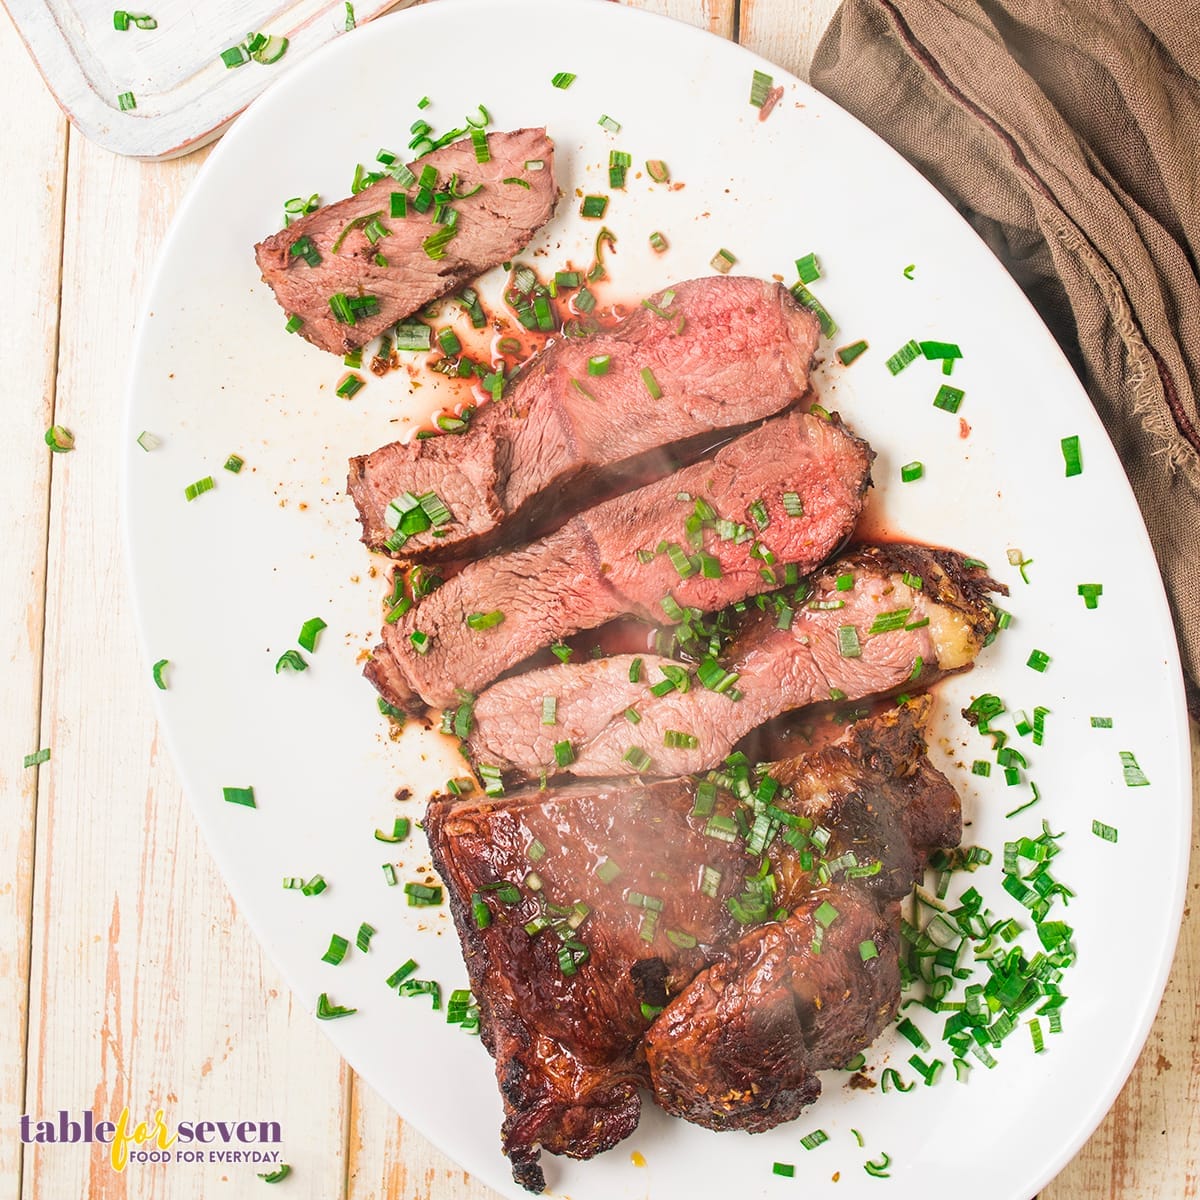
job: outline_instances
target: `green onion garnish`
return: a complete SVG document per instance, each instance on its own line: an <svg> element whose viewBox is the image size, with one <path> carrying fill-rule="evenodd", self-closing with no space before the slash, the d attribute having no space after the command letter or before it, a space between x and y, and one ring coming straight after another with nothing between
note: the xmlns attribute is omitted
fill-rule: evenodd
<svg viewBox="0 0 1200 1200"><path fill-rule="evenodd" d="M303 895L308 896L318 895L327 889L328 885L323 876L318 874L311 877L307 883L303 883L300 889Z"/></svg>
<svg viewBox="0 0 1200 1200"><path fill-rule="evenodd" d="M282 653L275 666L275 673L279 674L284 670L293 670L299 672L307 670L308 664L298 650L290 649Z"/></svg>
<svg viewBox="0 0 1200 1200"><path fill-rule="evenodd" d="M1113 718L1104 716L1091 716L1090 721L1091 727L1096 728L1111 729L1113 726Z"/></svg>
<svg viewBox="0 0 1200 1200"><path fill-rule="evenodd" d="M137 443L144 451L149 452L154 450L161 444L161 440L155 435L148 431L144 431L137 437Z"/></svg>
<svg viewBox="0 0 1200 1200"><path fill-rule="evenodd" d="M822 1129L817 1129L801 1138L800 1143L806 1150L811 1151L829 1140L827 1133Z"/></svg>
<svg viewBox="0 0 1200 1200"><path fill-rule="evenodd" d="M591 356L588 361L588 372L589 376L602 376L608 373L610 368L611 358L609 355Z"/></svg>
<svg viewBox="0 0 1200 1200"><path fill-rule="evenodd" d="M647 173L653 182L660 183L664 183L669 182L670 176L669 169L666 163L661 160L647 160L645 165Z"/></svg>
<svg viewBox="0 0 1200 1200"><path fill-rule="evenodd" d="M950 360L962 357L962 352L958 344L935 341L920 341L919 347L922 354L927 360Z"/></svg>
<svg viewBox="0 0 1200 1200"><path fill-rule="evenodd" d="M836 352L838 358L843 366L848 366L869 349L869 343L865 340L860 340L840 348Z"/></svg>
<svg viewBox="0 0 1200 1200"><path fill-rule="evenodd" d="M1091 827L1094 835L1108 842L1115 843L1118 841L1118 831L1116 827L1107 824L1096 819L1093 819Z"/></svg>
<svg viewBox="0 0 1200 1200"><path fill-rule="evenodd" d="M902 482L911 482L922 478L924 471L923 463L919 461L914 461L902 466L900 474Z"/></svg>
<svg viewBox="0 0 1200 1200"><path fill-rule="evenodd" d="M163 674L164 669L169 665L169 660L162 659L154 663L152 669L152 673L153 679L157 687L161 690L167 690L168 685L165 680Z"/></svg>
<svg viewBox="0 0 1200 1200"><path fill-rule="evenodd" d="M488 143L486 130L479 128L472 128L470 135L474 150L477 163L486 163L491 160L490 149Z"/></svg>
<svg viewBox="0 0 1200 1200"><path fill-rule="evenodd" d="M771 1169L772 1174L777 1175L781 1175L786 1179L792 1179L796 1173L796 1167L791 1163L787 1163L777 1162Z"/></svg>
<svg viewBox="0 0 1200 1200"><path fill-rule="evenodd" d="M866 962L878 957L878 950L874 941L870 940L866 940L860 943L859 948L860 957L861 961Z"/></svg>
<svg viewBox="0 0 1200 1200"><path fill-rule="evenodd" d="M136 109L137 105L135 94L131 91L125 91L118 95L117 100L120 111L130 111Z"/></svg>
<svg viewBox="0 0 1200 1200"><path fill-rule="evenodd" d="M382 867L386 885L392 887L396 885L398 881L395 867L390 863L384 863Z"/></svg>
<svg viewBox="0 0 1200 1200"><path fill-rule="evenodd" d="M441 905L443 898L443 888L439 885L428 885L410 882L404 885L404 892L408 899L408 905L421 907Z"/></svg>
<svg viewBox="0 0 1200 1200"><path fill-rule="evenodd" d="M207 476L189 485L185 489L185 497L187 501L191 501L206 492L211 490L216 486L212 476Z"/></svg>
<svg viewBox="0 0 1200 1200"><path fill-rule="evenodd" d="M699 740L696 735L681 731L669 729L664 731L663 744L666 748L690 750L698 748Z"/></svg>
<svg viewBox="0 0 1200 1200"><path fill-rule="evenodd" d="M322 957L322 961L338 966L343 960L349 947L348 940L335 933L331 938L329 948Z"/></svg>
<svg viewBox="0 0 1200 1200"><path fill-rule="evenodd" d="M483 895L478 891L473 893L471 899L472 917L476 928L481 930L489 927L492 921L492 912Z"/></svg>
<svg viewBox="0 0 1200 1200"><path fill-rule="evenodd" d="M599 219L604 217L610 199L603 195L588 195L583 198L580 211L582 216L589 219Z"/></svg>
<svg viewBox="0 0 1200 1200"><path fill-rule="evenodd" d="M555 743L554 748L554 752L555 762L558 767L563 768L572 764L575 760L575 755L573 747L569 740L566 740Z"/></svg>
<svg viewBox="0 0 1200 1200"><path fill-rule="evenodd" d="M1041 673L1045 671L1051 660L1050 656L1043 651L1034 649L1030 654L1026 665L1037 672Z"/></svg>
<svg viewBox="0 0 1200 1200"><path fill-rule="evenodd" d="M1148 786L1150 782L1139 766L1133 753L1128 751L1119 751L1119 755L1122 766L1123 775L1125 784L1130 787Z"/></svg>
<svg viewBox="0 0 1200 1200"><path fill-rule="evenodd" d="M838 326L834 318L815 295L802 283L798 283L791 288L791 293L802 306L808 309L817 317L823 335L828 338L832 338L838 331Z"/></svg>
<svg viewBox="0 0 1200 1200"><path fill-rule="evenodd" d="M417 962L410 958L386 979L386 985L390 988L396 988L408 978L409 978L418 967Z"/></svg>
<svg viewBox="0 0 1200 1200"><path fill-rule="evenodd" d="M394 348L401 351L426 351L432 348L432 328L420 321L410 320L396 324L394 332Z"/></svg>
<svg viewBox="0 0 1200 1200"><path fill-rule="evenodd" d="M314 653L319 634L328 626L319 616L304 621L298 636L298 644L304 649Z"/></svg>
<svg viewBox="0 0 1200 1200"><path fill-rule="evenodd" d="M889 1178L891 1177L887 1170L891 1163L890 1155L884 1152L879 1161L869 1160L864 1164L864 1170L873 1177L880 1178Z"/></svg>
<svg viewBox="0 0 1200 1200"><path fill-rule="evenodd" d="M594 873L601 882L606 885L612 883L621 873L621 869L619 865L611 859L606 859L595 867Z"/></svg>
<svg viewBox="0 0 1200 1200"><path fill-rule="evenodd" d="M934 399L933 405L938 408L951 413L957 413L965 394L963 390L947 385L941 385Z"/></svg>
<svg viewBox="0 0 1200 1200"><path fill-rule="evenodd" d="M649 236L649 243L652 249L657 253L663 253L668 247L668 243L664 235L658 231L654 231Z"/></svg>
<svg viewBox="0 0 1200 1200"><path fill-rule="evenodd" d="M902 274L906 279L911 280L914 278L915 264L908 264L903 270Z"/></svg>
<svg viewBox="0 0 1200 1200"><path fill-rule="evenodd" d="M661 398L663 393L660 386L657 382L651 368L647 367L642 369L641 373L641 377L646 388L652 399L657 400Z"/></svg>
<svg viewBox="0 0 1200 1200"><path fill-rule="evenodd" d="M1078 585L1077 591L1079 595L1083 597L1085 603L1085 607L1089 609L1097 609L1099 596L1103 594L1103 586L1100 584L1090 584L1086 583Z"/></svg>
<svg viewBox="0 0 1200 1200"><path fill-rule="evenodd" d="M921 345L914 340L910 340L894 354L886 360L887 369L894 376L905 368L921 354Z"/></svg>
<svg viewBox="0 0 1200 1200"><path fill-rule="evenodd" d="M264 1173L257 1173L257 1177L269 1184L277 1183L286 1178L290 1173L291 1168L289 1164L283 1163L273 1171Z"/></svg>
<svg viewBox="0 0 1200 1200"><path fill-rule="evenodd" d="M632 746L626 752L623 757L623 761L629 764L637 772L643 772L648 769L652 761L650 756L642 747Z"/></svg>
<svg viewBox="0 0 1200 1200"><path fill-rule="evenodd" d="M221 52L220 58L227 69L239 67L250 61L250 55L244 46L239 44L231 47Z"/></svg>
<svg viewBox="0 0 1200 1200"><path fill-rule="evenodd" d="M228 456L223 468L235 474L240 473L244 465L244 459L235 453Z"/></svg>
<svg viewBox="0 0 1200 1200"><path fill-rule="evenodd" d="M855 658L861 656L861 648L856 627L852 625L841 625L837 632L839 652L842 657L849 658Z"/></svg>
<svg viewBox="0 0 1200 1200"><path fill-rule="evenodd" d="M541 724L551 726L555 725L557 720L557 698L553 696L544 696L542 699L541 720Z"/></svg>
<svg viewBox="0 0 1200 1200"><path fill-rule="evenodd" d="M362 952L368 952L370 941L376 931L374 927L365 922L360 925L356 938L356 944L358 949Z"/></svg>
<svg viewBox="0 0 1200 1200"><path fill-rule="evenodd" d="M821 271L815 254L810 253L795 261L796 268L801 283L806 285L821 277Z"/></svg>
<svg viewBox="0 0 1200 1200"><path fill-rule="evenodd" d="M991 763L986 760L975 760L972 765L972 773L978 776L986 777L990 776L991 770Z"/></svg>
<svg viewBox="0 0 1200 1200"><path fill-rule="evenodd" d="M564 72L560 72L553 75L551 82L553 87L564 90L570 87L577 77L574 73Z"/></svg>
<svg viewBox="0 0 1200 1200"><path fill-rule="evenodd" d="M1065 477L1071 477L1081 474L1083 469L1079 436L1073 435L1061 439L1061 447L1065 465Z"/></svg>
<svg viewBox="0 0 1200 1200"><path fill-rule="evenodd" d="M720 248L710 261L710 266L715 270L722 274L728 274L736 262L736 259L728 249Z"/></svg>
<svg viewBox="0 0 1200 1200"><path fill-rule="evenodd" d="M51 756L51 752L50 748L43 748L31 754L24 756L23 762L24 768L28 768L40 765L50 760Z"/></svg>
<svg viewBox="0 0 1200 1200"><path fill-rule="evenodd" d="M342 398L351 398L365 385L365 381L358 375L353 372L348 372L339 383L336 389L336 395Z"/></svg>
<svg viewBox="0 0 1200 1200"><path fill-rule="evenodd" d="M410 827L410 820L406 817L396 817L394 821L393 832L389 835L378 829L374 831L374 836L377 841L388 843L396 843L404 840L409 835Z"/></svg>
<svg viewBox="0 0 1200 1200"><path fill-rule="evenodd" d="M502 623L506 617L502 610L494 610L486 613L476 612L469 614L466 618L466 623L472 630L481 631L490 629Z"/></svg>
<svg viewBox="0 0 1200 1200"><path fill-rule="evenodd" d="M773 86L773 77L756 69L753 73L750 94L750 104L758 109L763 107Z"/></svg>
<svg viewBox="0 0 1200 1200"><path fill-rule="evenodd" d="M906 628L906 623L912 608L904 608L878 614L868 630L868 635L873 636Z"/></svg>
<svg viewBox="0 0 1200 1200"><path fill-rule="evenodd" d="M610 133L615 134L619 133L621 129L620 123L606 114L602 114L598 121L598 125Z"/></svg>
<svg viewBox="0 0 1200 1200"><path fill-rule="evenodd" d="M223 797L226 802L252 808L256 807L254 788L250 787L223 787Z"/></svg>
<svg viewBox="0 0 1200 1200"><path fill-rule="evenodd" d="M344 1017L356 1013L357 1009L331 1004L327 994L323 992L318 999L316 1015L320 1020L329 1020Z"/></svg>

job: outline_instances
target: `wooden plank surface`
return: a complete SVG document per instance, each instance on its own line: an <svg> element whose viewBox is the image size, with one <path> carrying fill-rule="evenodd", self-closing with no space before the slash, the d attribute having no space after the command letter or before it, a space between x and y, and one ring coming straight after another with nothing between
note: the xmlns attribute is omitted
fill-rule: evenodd
<svg viewBox="0 0 1200 1200"><path fill-rule="evenodd" d="M0 113L6 114L0 158L7 195L14 201L8 213L5 287L0 290L0 359L5 373L4 438L10 449L0 473L0 505L7 517L0 538L0 702L0 928L0 1009L8 1016L0 1025L0 1144L0 1200L16 1200L20 1187L20 1145L13 1133L24 1107L26 1039L36 788L58 764L25 770L22 760L40 746L41 673L46 536L51 471L66 474L70 464L53 458L41 437L53 418L67 126L23 52L13 29L0 18Z"/></svg>
<svg viewBox="0 0 1200 1200"><path fill-rule="evenodd" d="M122 390L134 315L167 224L202 155L171 164L136 164L70 137L6 22L0 21L0 95L5 100L0 155L10 206L9 284L0 300L0 351L11 396L4 429L18 447L37 445L53 414L79 437L72 455L11 454L0 484L10 524L0 544L3 596L4 677L0 694L0 787L7 819L0 824L0 911L16 934L0 948L0 985L10 1016L0 1036L0 1125L12 1131L19 1113L128 1106L137 1120L163 1105L174 1119L248 1118L280 1121L294 1170L287 1196L329 1200L495 1200L495 1196L411 1130L341 1063L307 1012L299 1012L229 899L192 822L150 711L121 559L118 505ZM1176 1200L1197 1195L1200 1177L1200 1064L1196 1028L1200 983L1200 912L1189 907L1166 999L1138 1067L1104 1125L1041 1200ZM216 1165L131 1168L115 1177L95 1155L26 1151L10 1136L0 1140L0 1200L197 1200L262 1195L253 1175ZM766 57L803 75L835 0L626 0L739 39ZM17 764L40 743L54 747L50 766L22 773ZM1189 898L1200 888L1195 852ZM59 262L65 263L58 331ZM29 988L28 1058L23 1012Z"/></svg>

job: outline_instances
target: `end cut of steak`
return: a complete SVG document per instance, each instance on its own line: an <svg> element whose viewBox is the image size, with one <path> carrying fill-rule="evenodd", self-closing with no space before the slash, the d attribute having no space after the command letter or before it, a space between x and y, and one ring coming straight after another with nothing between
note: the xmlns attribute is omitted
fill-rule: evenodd
<svg viewBox="0 0 1200 1200"><path fill-rule="evenodd" d="M862 699L926 685L939 675L969 666L995 629L996 615L986 593L1003 588L954 552L893 544L855 550L841 556L801 588L802 600L791 588L749 613L719 665L722 690L710 690L692 673L684 690L654 691L672 672L678 677L680 662L651 655L627 655L553 666L503 679L478 696L468 746L475 763L535 778L543 771L593 777L628 774L674 775L709 769L721 761L743 736L777 715L822 701ZM554 697L555 725L542 724L545 697ZM564 741L571 743L569 757L554 749Z"/></svg>
<svg viewBox="0 0 1200 1200"><path fill-rule="evenodd" d="M504 399L479 411L466 434L394 443L350 462L348 489L358 509L365 544L380 551L393 536L397 515L388 509L400 496L436 494L453 514L451 522L409 537L395 553L410 559L458 558L551 527L586 505L590 494L618 466L651 477L671 470L666 447L692 444L719 431L736 431L782 411L805 393L819 332L815 317L778 284L750 278L718 276L681 283L655 297L611 330L583 338L561 338L524 369ZM605 374L589 373L590 360L607 360Z"/></svg>
<svg viewBox="0 0 1200 1200"><path fill-rule="evenodd" d="M958 844L961 810L953 787L925 758L924 731L932 700L922 697L857 724L832 745L747 772L748 794L766 795L765 775L777 783L769 808L702 779L584 783L490 799L435 798L425 818L433 859L447 889L505 1106L502 1140L518 1181L534 1192L545 1187L539 1151L588 1159L632 1133L639 1119L642 1086L667 1110L712 1128L762 1130L790 1118L821 1091L815 1071L844 1065L875 1038L898 1007L898 903L911 889L932 849ZM753 846L739 836L713 837L715 827L752 829ZM878 956L864 958L859 946L873 941Z"/></svg>
<svg viewBox="0 0 1200 1200"><path fill-rule="evenodd" d="M793 412L767 422L723 447L713 458L590 509L542 540L473 562L384 630L384 640L367 672L391 703L407 708L454 706L458 691L476 692L508 669L558 639L627 614L670 624L682 617L682 608L715 610L773 586L768 564L795 564L802 575L814 569L847 539L859 516L869 478L871 451L835 419Z"/></svg>
<svg viewBox="0 0 1200 1200"><path fill-rule="evenodd" d="M554 174L554 147L542 128L488 134L489 160L480 164L471 138L438 149L408 165L416 181L407 185L388 175L345 200L318 209L256 245L256 260L264 278L284 311L303 320L298 332L312 344L339 355L355 349L431 302L517 254L552 214L558 192ZM437 236L448 227L433 220L452 210L458 213L453 235ZM423 213L422 172L437 173L425 190L431 200ZM404 194L405 216L393 216L392 195ZM448 194L448 201L432 202L437 193ZM527 168L535 160L544 164L541 170ZM520 178L528 187L503 181Z"/></svg>

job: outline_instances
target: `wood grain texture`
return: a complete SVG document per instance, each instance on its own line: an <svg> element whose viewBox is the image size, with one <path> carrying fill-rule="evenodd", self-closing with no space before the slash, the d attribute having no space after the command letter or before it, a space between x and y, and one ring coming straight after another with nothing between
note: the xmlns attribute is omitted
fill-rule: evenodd
<svg viewBox="0 0 1200 1200"><path fill-rule="evenodd" d="M28 1112L48 1114L91 1107L107 1116L127 1107L136 1122L163 1108L169 1120L268 1119L282 1124L285 1154L297 1168L288 1195L314 1200L342 1195L348 1072L307 1011L299 1011L234 909L196 830L149 710L148 668L136 644L120 538L119 485L124 382L136 310L166 227L201 158L155 167L113 157L77 136L70 137L57 415L78 437L66 471L56 461L50 503L43 736L54 748L53 771L44 772L38 804L33 926ZM262 1187L251 1167L214 1164L130 1165L122 1175L108 1168L101 1145L90 1155L53 1146L26 1152L24 1200L249 1196Z"/></svg>
<svg viewBox="0 0 1200 1200"><path fill-rule="evenodd" d="M811 61L818 42L839 4L839 0L804 0L800 3L777 0L740 0L739 43L806 80Z"/></svg>
<svg viewBox="0 0 1200 1200"><path fill-rule="evenodd" d="M0 291L0 359L5 372L4 439L11 448L0 472L0 504L7 517L0 538L0 793L0 930L0 1008L8 1017L0 1026L0 1147L0 1200L16 1200L20 1186L20 1144L12 1132L23 1109L36 794L39 780L44 784L58 763L26 770L23 757L41 747L40 713L47 515L51 471L69 475L68 455L55 460L41 438L53 419L64 186L67 139L66 123L42 88L13 31L0 17L0 113L10 114L2 137L5 192L14 199L7 238L5 285Z"/></svg>

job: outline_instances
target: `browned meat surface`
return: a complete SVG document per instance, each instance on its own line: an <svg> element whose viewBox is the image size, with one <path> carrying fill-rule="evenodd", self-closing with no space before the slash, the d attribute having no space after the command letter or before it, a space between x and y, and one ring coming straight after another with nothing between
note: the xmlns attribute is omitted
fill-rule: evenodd
<svg viewBox="0 0 1200 1200"><path fill-rule="evenodd" d="M442 256L434 257L423 247L426 240L444 226L433 223L434 207L422 214L412 205L419 189L386 177L353 196L315 211L256 245L256 258L263 277L283 309L304 319L298 333L319 348L341 355L359 347L434 300L460 287L487 270L515 256L552 214L557 197L553 145L542 128L489 134L490 162L479 163L470 138L435 151L409 165L417 177L427 165L438 172L434 191L445 191L457 175L456 194L480 190L449 204L459 214L456 234L445 244ZM336 295L374 298L375 303L349 323L336 317L329 300ZM391 194L408 193L407 216L391 218ZM312 265L293 250L300 239L307 238L320 260ZM366 227L373 214L388 234L372 242ZM530 187L502 183L505 178L522 178ZM543 161L543 170L528 170L526 162Z"/></svg>
<svg viewBox="0 0 1200 1200"><path fill-rule="evenodd" d="M925 685L939 675L969 666L995 627L995 615L986 592L1002 588L955 553L914 546L886 545L843 554L811 580L809 599L796 604L790 627L781 628L781 611L773 604L752 610L721 663L738 677L732 691L708 691L693 674L688 689L655 696L652 690L678 662L653 655L626 655L552 666L502 679L477 697L469 748L475 762L532 777L567 769L576 776L673 775L713 768L744 735L778 714L829 699L856 700ZM574 760L565 768L556 767L555 744L570 741ZM543 724L543 701L548 696L555 699L555 724ZM672 733L696 739L682 744ZM840 630L853 629L853 642Z"/></svg>
<svg viewBox="0 0 1200 1200"><path fill-rule="evenodd" d="M394 531L387 509L399 496L436 493L453 514L453 522L410 537L398 553L407 558L455 558L555 526L590 502L608 474L622 465L652 479L673 469L665 448L691 445L715 433L737 431L785 409L805 392L819 332L815 318L778 284L750 278L716 276L677 284L651 301L668 319L643 306L614 328L582 339L560 338L526 368L501 402L484 407L465 434L395 443L351 461L348 488L358 508L365 543L379 551ZM589 375L589 359L608 357L607 374ZM642 372L649 370L662 398L653 397Z"/></svg>
<svg viewBox="0 0 1200 1200"><path fill-rule="evenodd" d="M758 798L745 803L703 779L580 783L494 798L435 798L425 818L434 865L445 881L505 1106L503 1143L518 1181L534 1191L544 1187L539 1150L587 1159L628 1135L639 1120L639 1086L649 1086L666 1109L715 1128L763 1129L789 1118L821 1090L814 1071L842 1065L869 1043L898 1006L896 904L912 887L930 850L956 844L962 834L959 801L950 783L924 758L928 696L855 725L833 744L764 769L780 786L769 799L757 772L749 780ZM716 829L733 829L739 808L752 829L757 811L765 820L753 846L736 834L715 837ZM827 885L819 882L819 864L840 861ZM864 962L859 946L873 940L879 958ZM486 921L473 915L473 900L487 905ZM800 858L805 850L815 856L809 871ZM824 928L818 949L814 921Z"/></svg>
<svg viewBox="0 0 1200 1200"><path fill-rule="evenodd" d="M869 478L871 452L836 421L799 412L773 419L723 447L713 458L590 509L544 539L472 563L383 631L384 640L367 672L392 703L408 709L452 707L460 690L474 692L538 650L560 638L628 614L673 624L663 598L703 610L715 610L772 586L763 576L764 563L795 564L802 575L814 569L846 540L858 519ZM717 515L748 526L744 538L722 537L715 524ZM709 518L689 542L686 522L695 516L698 498ZM804 511L790 517L784 507L787 492Z"/></svg>

